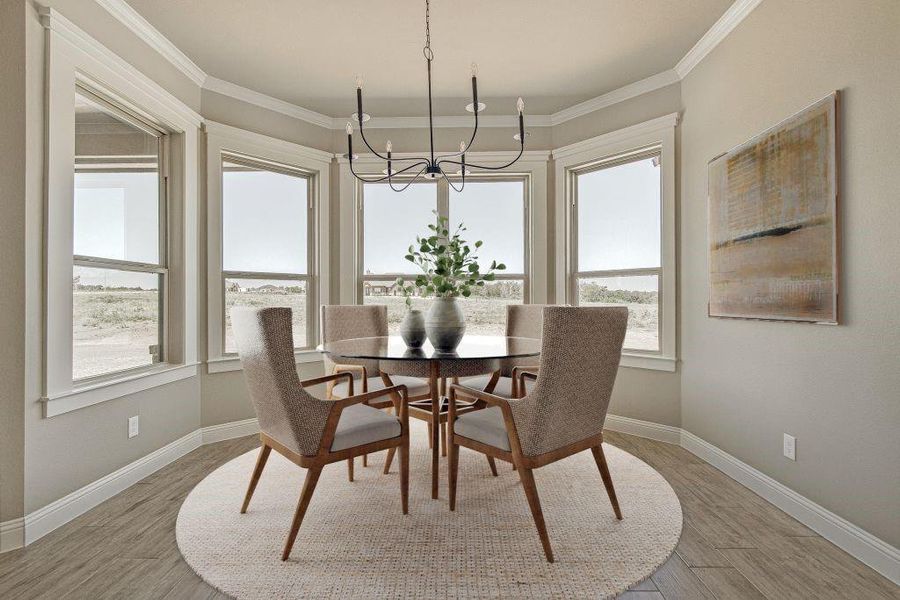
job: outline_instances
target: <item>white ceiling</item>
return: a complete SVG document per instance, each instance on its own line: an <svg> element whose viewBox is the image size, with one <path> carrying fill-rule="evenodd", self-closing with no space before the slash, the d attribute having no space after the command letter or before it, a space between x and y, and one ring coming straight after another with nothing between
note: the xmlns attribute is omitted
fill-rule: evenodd
<svg viewBox="0 0 900 600"><path fill-rule="evenodd" d="M479 64L479 97L489 103L488 114L514 114L514 97L524 96L528 114L548 114L674 67L729 6L731 0L432 0L431 19L436 115L458 115L470 100L469 63ZM424 0L128 0L130 5L209 75L330 116L343 116L355 111L355 77L363 75L365 112L378 116L418 116L427 114L425 68L422 50L424 39Z"/></svg>

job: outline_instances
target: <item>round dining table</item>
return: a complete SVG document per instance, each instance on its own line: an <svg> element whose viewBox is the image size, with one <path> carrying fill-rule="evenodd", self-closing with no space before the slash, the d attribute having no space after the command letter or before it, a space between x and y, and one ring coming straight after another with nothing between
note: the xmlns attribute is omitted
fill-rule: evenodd
<svg viewBox="0 0 900 600"><path fill-rule="evenodd" d="M409 348L399 336L356 338L327 342L320 345L317 350L328 355L337 363L345 363L357 360L376 360L385 386L393 385L390 375L421 377L429 382L430 398L409 401L409 415L431 423L432 477L432 499L438 499L439 481L440 431L447 418L448 404L446 393L446 379L494 374L483 390L490 392L499 377L499 370L504 359L538 357L541 351L541 340L519 337L466 335L454 352L438 352L427 342L419 349ZM472 407L477 403L473 400L462 407Z"/></svg>

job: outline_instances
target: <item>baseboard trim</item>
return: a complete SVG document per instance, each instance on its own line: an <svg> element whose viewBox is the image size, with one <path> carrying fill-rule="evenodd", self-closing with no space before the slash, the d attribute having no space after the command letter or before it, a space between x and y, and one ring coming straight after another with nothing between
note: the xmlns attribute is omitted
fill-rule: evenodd
<svg viewBox="0 0 900 600"><path fill-rule="evenodd" d="M0 553L20 548L24 546L24 518L18 518L3 522L0 522Z"/></svg>
<svg viewBox="0 0 900 600"><path fill-rule="evenodd" d="M198 429L78 490L69 494L26 516L24 520L24 544L28 545L148 476L179 458L200 447L202 442L201 431Z"/></svg>
<svg viewBox="0 0 900 600"><path fill-rule="evenodd" d="M248 419L204 427L201 429L202 435L202 441L203 445L251 435L259 432L259 426L258 419L254 418Z"/></svg>
<svg viewBox="0 0 900 600"><path fill-rule="evenodd" d="M663 442L678 445L681 439L681 429L677 427L610 414L606 417L605 428L614 431Z"/></svg>
<svg viewBox="0 0 900 600"><path fill-rule="evenodd" d="M701 438L680 428L616 415L607 415L606 427L611 430L681 446L809 527L837 546L900 586L900 550L828 510ZM22 518L0 523L0 552L19 548L40 538L163 467L203 445L254 434L259 431L258 419L253 418L201 428L110 474Z"/></svg>
<svg viewBox="0 0 900 600"><path fill-rule="evenodd" d="M681 446L721 471L830 541L849 554L872 568L900 586L900 550L837 515L692 433L682 430Z"/></svg>

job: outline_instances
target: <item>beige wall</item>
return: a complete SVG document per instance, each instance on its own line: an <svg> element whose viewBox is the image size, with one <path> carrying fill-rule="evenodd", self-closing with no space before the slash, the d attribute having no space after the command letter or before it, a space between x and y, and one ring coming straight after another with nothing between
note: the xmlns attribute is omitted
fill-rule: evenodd
<svg viewBox="0 0 900 600"><path fill-rule="evenodd" d="M21 284L2 287L18 290L17 302L4 305L3 315L18 315L20 333L10 329L9 337L4 322L2 351L17 352L19 359L3 357L3 369L13 365L16 371L8 380L15 381L16 375L24 381L24 389L17 394L18 405L10 413L15 419L16 409L24 415L13 434L20 436L18 450L24 453L23 487L17 492L18 514L2 515L7 519L34 511L162 447L199 427L199 376L48 419L43 418L39 400L42 394L42 316L43 238L42 209L44 201L43 166L44 30L32 5L22 1L22 18L19 25L27 50L21 58L26 74L20 100L28 110L21 122L27 125L21 146L25 148L21 200L8 206L4 193L4 225L16 233L2 231L4 245L21 237L21 248L16 252L4 253L3 267L15 269ZM123 55L136 50L133 41L110 37L108 28L98 29L100 22L85 3L61 3L67 19L74 20L107 43L120 42ZM167 79L168 63L147 48L144 56L135 62L145 67L148 74L170 90L179 87ZM127 439L127 417L141 416L141 434L133 439ZM3 465L10 453L4 451ZM3 6L20 4L7 1ZM4 92L10 89L4 80Z"/></svg>
<svg viewBox="0 0 900 600"><path fill-rule="evenodd" d="M894 0L871 0L867 2L766 0L683 81L681 279L682 291L682 426L891 544L900 547L900 372L900 319L898 305L900 253L900 163L898 159L900 68L900 4ZM843 92L841 213L843 238L841 294L843 324L836 327L707 318L706 180L709 160L838 88ZM797 436L797 462L782 458L782 432Z"/></svg>
<svg viewBox="0 0 900 600"><path fill-rule="evenodd" d="M24 2L1 2L0 7L0 97L0 140L8 151L0 163L0 199L4 215L0 222L0 279L0 289L0 362L0 487L0 522L22 516L24 475L24 411L22 402L25 392L25 294L24 290L25 214L26 181L25 174L26 158L23 152L26 138L26 37L25 32L26 8Z"/></svg>

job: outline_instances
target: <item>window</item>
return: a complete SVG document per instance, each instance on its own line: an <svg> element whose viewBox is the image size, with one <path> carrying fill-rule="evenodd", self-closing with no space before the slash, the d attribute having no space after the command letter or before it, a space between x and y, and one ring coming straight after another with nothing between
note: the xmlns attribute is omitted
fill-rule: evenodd
<svg viewBox="0 0 900 600"><path fill-rule="evenodd" d="M313 307L311 302L314 292L310 285L311 261L313 257L311 227L311 176L305 172L286 166L226 153L222 155L222 292L224 296L224 310L222 352L229 354L236 352L230 321L230 309L235 306L269 307L286 306L292 309L294 346L298 349L310 348L315 337L311 330Z"/></svg>
<svg viewBox="0 0 900 600"><path fill-rule="evenodd" d="M408 279L418 273L418 269L404 258L415 237L427 231L427 225L435 221L433 211L437 210L437 183L414 183L401 193L394 192L387 183L367 183L362 185L361 240L360 246L361 252L360 263L362 267L361 288L363 304L387 304L390 331L395 332L403 318L405 309L404 298L398 294L395 283L398 276L404 276ZM422 298L412 298L413 308L427 309L427 301Z"/></svg>
<svg viewBox="0 0 900 600"><path fill-rule="evenodd" d="M367 183L361 185L360 254L362 302L366 304L384 304L388 305L389 327L395 332L404 316L404 298L396 291L395 282L398 276L413 276L418 274L417 267L403 258L416 236L425 233L435 217L433 210L446 217L453 229L462 222L467 229L463 236L471 244L478 240L485 242L478 252L482 268L486 269L493 259L506 264L507 270L497 272L497 280L475 291L472 297L459 300L466 315L467 332L474 334L504 334L506 304L526 302L528 285L526 243L526 178L467 179L463 192L456 192L443 180L433 183L414 183L402 193L393 192L386 183ZM427 299L415 297L413 307L424 309L429 305Z"/></svg>
<svg viewBox="0 0 900 600"><path fill-rule="evenodd" d="M75 117L74 208L72 291L72 379L80 380L148 366L166 360L165 331L167 269L166 244L166 200L167 182L165 164L166 135L154 127L83 87L76 90Z"/></svg>
<svg viewBox="0 0 900 600"><path fill-rule="evenodd" d="M526 243L525 180L504 180L467 181L461 193L450 188L449 199L449 218L452 225L464 223L467 230L464 236L471 243L477 240L485 242L478 252L480 268L485 271L493 260L504 263L507 269L497 272L496 280L474 290L472 296L461 300L462 307L466 315L467 331L476 334L505 335L506 304L525 302L527 283L525 266L527 262Z"/></svg>
<svg viewBox="0 0 900 600"><path fill-rule="evenodd" d="M574 268L572 297L577 305L585 306L619 304L629 307L629 323L624 346L627 351L659 352L659 287L661 275L660 230L661 201L660 153L657 149L646 153L606 161L575 171L575 221L573 263Z"/></svg>

